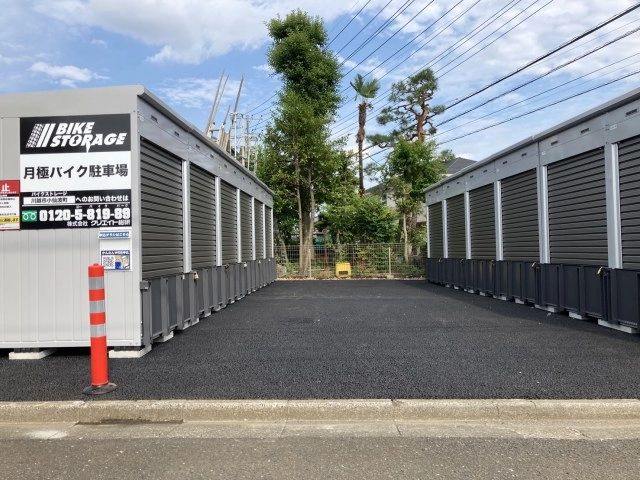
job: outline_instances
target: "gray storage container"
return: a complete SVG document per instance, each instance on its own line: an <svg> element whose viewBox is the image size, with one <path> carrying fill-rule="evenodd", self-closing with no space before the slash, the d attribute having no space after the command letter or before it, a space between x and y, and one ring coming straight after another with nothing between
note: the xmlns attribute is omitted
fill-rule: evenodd
<svg viewBox="0 0 640 480"><path fill-rule="evenodd" d="M89 313L87 267L96 262L105 266L107 338L111 356L138 356L150 350L152 342L170 339L174 331L196 324L200 318L243 296L250 289L246 263L255 260L258 247L264 262L271 262L272 248L265 248L265 238L272 239L272 218L264 224L264 209L272 208L272 192L256 177L141 86L0 95L0 179L5 197L0 230L0 349L38 350L89 345ZM266 268L261 285L275 281L275 269ZM262 240L253 245L256 226Z"/></svg>

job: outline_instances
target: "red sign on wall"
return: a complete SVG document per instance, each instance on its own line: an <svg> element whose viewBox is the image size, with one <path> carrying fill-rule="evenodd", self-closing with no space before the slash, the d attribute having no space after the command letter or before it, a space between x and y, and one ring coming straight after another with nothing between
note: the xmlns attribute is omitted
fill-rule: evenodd
<svg viewBox="0 0 640 480"><path fill-rule="evenodd" d="M7 230L20 230L20 180L0 180L0 231Z"/></svg>

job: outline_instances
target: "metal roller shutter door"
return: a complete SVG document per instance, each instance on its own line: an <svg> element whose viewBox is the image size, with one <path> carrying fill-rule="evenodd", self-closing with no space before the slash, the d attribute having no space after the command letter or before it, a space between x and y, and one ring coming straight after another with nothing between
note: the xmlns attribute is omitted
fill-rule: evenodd
<svg viewBox="0 0 640 480"><path fill-rule="evenodd" d="M143 139L141 143L140 159L141 171L141 236L142 250L141 254L142 270L142 278L146 279L183 273L184 264L183 247L183 209L182 164L181 160L151 143Z"/></svg>
<svg viewBox="0 0 640 480"><path fill-rule="evenodd" d="M602 149L596 149L548 166L549 240L551 263L598 265L608 265L605 175L604 153Z"/></svg>
<svg viewBox="0 0 640 480"><path fill-rule="evenodd" d="M244 192L241 192L241 243L242 261L247 261L252 260L253 252L252 225L251 197Z"/></svg>
<svg viewBox="0 0 640 480"><path fill-rule="evenodd" d="M220 182L221 188L221 224L222 256L221 260L222 264L228 264L237 263L238 259L237 205L237 195L235 187L223 181Z"/></svg>
<svg viewBox="0 0 640 480"><path fill-rule="evenodd" d="M501 184L503 245L504 260L538 261L540 257L539 248L539 231L536 168L503 180Z"/></svg>
<svg viewBox="0 0 640 480"><path fill-rule="evenodd" d="M634 269L640 269L640 148L640 136L623 141L619 145L619 167L620 189L621 224L623 268Z"/></svg>
<svg viewBox="0 0 640 480"><path fill-rule="evenodd" d="M211 175L192 164L190 170L191 237L192 247L192 268L216 266L216 226L215 203L215 178Z"/></svg>
<svg viewBox="0 0 640 480"><path fill-rule="evenodd" d="M496 259L495 218L494 184L490 184L474 190L470 191L470 219L471 225L470 229L471 243L471 258L476 259Z"/></svg>
<svg viewBox="0 0 640 480"><path fill-rule="evenodd" d="M443 229L442 207L442 203L438 202L429 206L429 232L428 230L430 244L431 256L433 258L440 258L444 256Z"/></svg>
<svg viewBox="0 0 640 480"><path fill-rule="evenodd" d="M447 200L447 225L448 255L449 258L466 258L465 206L464 198L464 194L460 194Z"/></svg>
<svg viewBox="0 0 640 480"><path fill-rule="evenodd" d="M272 257L272 209L268 207L265 207L265 234L266 250L265 255L267 258Z"/></svg>
<svg viewBox="0 0 640 480"><path fill-rule="evenodd" d="M263 241L264 237L263 212L263 203L255 200L254 204L255 212L255 224L256 246L256 259L261 259L265 258L264 245Z"/></svg>

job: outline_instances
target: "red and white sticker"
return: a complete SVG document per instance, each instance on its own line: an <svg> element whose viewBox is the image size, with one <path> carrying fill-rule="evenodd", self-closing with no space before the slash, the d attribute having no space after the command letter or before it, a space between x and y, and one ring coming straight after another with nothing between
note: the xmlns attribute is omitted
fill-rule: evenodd
<svg viewBox="0 0 640 480"><path fill-rule="evenodd" d="M20 180L0 180L0 231L11 230L20 230Z"/></svg>

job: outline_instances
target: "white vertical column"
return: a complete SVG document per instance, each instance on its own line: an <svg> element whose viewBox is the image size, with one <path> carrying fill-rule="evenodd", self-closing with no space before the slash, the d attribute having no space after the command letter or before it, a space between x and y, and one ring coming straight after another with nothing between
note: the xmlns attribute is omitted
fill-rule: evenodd
<svg viewBox="0 0 640 480"><path fill-rule="evenodd" d="M429 205L426 205L425 211L427 230L427 258L431 258L431 243L430 239L431 235L431 227L429 211Z"/></svg>
<svg viewBox="0 0 640 480"><path fill-rule="evenodd" d="M271 243L271 248L269 253L267 257L272 258L274 257L274 219L273 206L270 210L270 222L271 228L269 233L271 240L270 245Z"/></svg>
<svg viewBox="0 0 640 480"><path fill-rule="evenodd" d="M538 212L539 234L539 243L540 263L550 263L549 225L548 192L548 166L537 166L537 174Z"/></svg>
<svg viewBox="0 0 640 480"><path fill-rule="evenodd" d="M471 228L470 205L470 195L469 191L464 191L464 203L465 225L465 233L466 255L466 259L471 259Z"/></svg>
<svg viewBox="0 0 640 480"><path fill-rule="evenodd" d="M442 200L442 223L443 233L442 231L443 237L443 258L449 258L448 251L448 230L447 207L447 200Z"/></svg>
<svg viewBox="0 0 640 480"><path fill-rule="evenodd" d="M221 267L222 263L222 241L221 198L221 181L219 177L215 177L215 197L216 233L216 265Z"/></svg>
<svg viewBox="0 0 640 480"><path fill-rule="evenodd" d="M496 260L501 261L503 260L503 238L502 211L501 188L501 180L496 180L494 184L494 199L495 221L496 256Z"/></svg>
<svg viewBox="0 0 640 480"><path fill-rule="evenodd" d="M252 249L252 260L256 260L256 242L255 219L255 198L251 196L251 215Z"/></svg>
<svg viewBox="0 0 640 480"><path fill-rule="evenodd" d="M264 257L262 258L267 258L266 245L266 207L264 203L262 205L262 231L263 233L261 241L262 241L262 249Z"/></svg>
<svg viewBox="0 0 640 480"><path fill-rule="evenodd" d="M190 196L190 161L182 161L182 176L183 198L183 264L184 272L191 272L192 268L191 257L192 252L191 243L191 237Z"/></svg>
<svg viewBox="0 0 640 480"><path fill-rule="evenodd" d="M608 255L608 266L613 269L619 269L623 268L622 244L621 235L620 189L618 144L614 143L607 143L605 146L605 177L606 199L607 225Z"/></svg>
<svg viewBox="0 0 640 480"><path fill-rule="evenodd" d="M236 189L236 224L237 248L237 262L242 262L242 236L241 213L241 193L240 189Z"/></svg>

